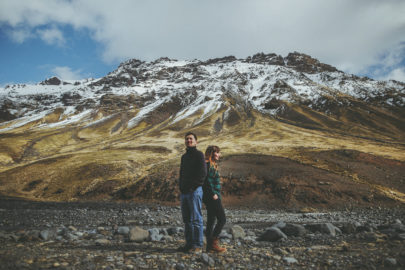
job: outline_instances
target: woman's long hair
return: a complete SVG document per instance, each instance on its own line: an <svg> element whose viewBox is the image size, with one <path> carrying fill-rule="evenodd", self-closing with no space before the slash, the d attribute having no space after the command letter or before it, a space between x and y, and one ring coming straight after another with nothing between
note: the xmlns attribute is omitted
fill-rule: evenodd
<svg viewBox="0 0 405 270"><path fill-rule="evenodd" d="M209 145L211 146L208 146L205 152L205 158L207 162L210 162L210 164L214 165L214 168L217 169L217 164L215 160L213 159L214 153L218 153L220 152L220 148L219 147L214 145Z"/></svg>

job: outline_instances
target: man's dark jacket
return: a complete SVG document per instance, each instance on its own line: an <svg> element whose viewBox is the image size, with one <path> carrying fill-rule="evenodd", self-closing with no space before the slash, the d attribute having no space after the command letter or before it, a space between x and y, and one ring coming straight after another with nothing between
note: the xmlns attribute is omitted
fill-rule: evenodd
<svg viewBox="0 0 405 270"><path fill-rule="evenodd" d="M179 184L181 193L186 194L194 191L198 187L203 185L207 173L205 160L204 156L202 152L196 149L196 147L188 147L185 154L183 154L181 158L180 173Z"/></svg>

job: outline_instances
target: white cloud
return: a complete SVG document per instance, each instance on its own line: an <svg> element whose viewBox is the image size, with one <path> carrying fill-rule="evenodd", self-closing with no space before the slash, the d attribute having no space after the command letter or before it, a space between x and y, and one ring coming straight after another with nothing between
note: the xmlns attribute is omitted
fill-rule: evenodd
<svg viewBox="0 0 405 270"><path fill-rule="evenodd" d="M28 39L33 37L32 33L28 30L24 29L15 29L17 30L9 31L9 35L13 41L20 44L24 42Z"/></svg>
<svg viewBox="0 0 405 270"><path fill-rule="evenodd" d="M404 58L405 54L405 43L400 43L386 52L381 58L382 58L381 65L387 68L394 66L399 65Z"/></svg>
<svg viewBox="0 0 405 270"><path fill-rule="evenodd" d="M401 0L329 0L296 0L282 1L260 0L208 0L204 1L174 0L139 1L123 0L114 1L106 0L44 0L40 1L22 0L1 0L0 5L0 23L6 23L13 27L27 26L35 32L37 28L52 25L71 25L74 29L87 28L92 34L92 38L104 45L103 59L107 62L121 61L130 58L151 60L164 56L180 59L204 59L232 55L243 58L258 52L285 54L294 51L303 52L347 72L360 73L385 61L396 61L380 56L394 50L398 50L405 39L405 1ZM45 40L58 44L64 35L50 34Z"/></svg>
<svg viewBox="0 0 405 270"><path fill-rule="evenodd" d="M70 67L64 66L53 67L52 71L57 77L63 80L78 80L83 79L84 76L82 75L80 70L72 70Z"/></svg>
<svg viewBox="0 0 405 270"><path fill-rule="evenodd" d="M379 80L395 80L400 81L405 83L405 68L401 67L397 68L392 70L388 73L381 76L375 77Z"/></svg>
<svg viewBox="0 0 405 270"><path fill-rule="evenodd" d="M65 44L65 40L62 32L58 29L54 27L50 28L37 30L37 33L43 41L44 41L48 44L53 45L63 46Z"/></svg>
<svg viewBox="0 0 405 270"><path fill-rule="evenodd" d="M361 73L370 75L374 78L380 80L396 80L405 82L405 43L401 43L380 55L379 60L376 64L368 67Z"/></svg>

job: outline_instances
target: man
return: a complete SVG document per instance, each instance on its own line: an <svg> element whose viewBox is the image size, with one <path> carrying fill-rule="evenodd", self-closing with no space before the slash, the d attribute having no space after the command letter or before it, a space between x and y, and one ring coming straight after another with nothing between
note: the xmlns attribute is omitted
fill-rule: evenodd
<svg viewBox="0 0 405 270"><path fill-rule="evenodd" d="M179 183L181 195L180 194L182 216L185 227L185 237L186 243L183 247L179 247L179 251L186 252L200 252L203 246L203 228L202 205L202 196L203 194L202 187L207 173L206 168L205 159L203 153L196 148L197 144L197 137L193 132L188 132L185 136L186 153L182 155L181 159Z"/></svg>

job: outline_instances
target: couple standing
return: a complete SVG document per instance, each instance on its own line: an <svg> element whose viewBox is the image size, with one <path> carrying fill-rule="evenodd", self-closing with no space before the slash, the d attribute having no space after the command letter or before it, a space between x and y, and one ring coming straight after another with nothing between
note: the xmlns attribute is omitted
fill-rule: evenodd
<svg viewBox="0 0 405 270"><path fill-rule="evenodd" d="M221 202L220 187L220 179L217 167L217 162L220 157L220 149L216 146L208 146L204 156L202 152L197 149L197 137L194 133L190 132L185 135L186 153L181 157L180 174L179 182L181 195L180 194L182 216L185 227L185 236L186 244L178 249L179 251L188 252L200 252L203 246L203 228L202 201L206 205L207 213L206 238L207 246L206 248L207 252L224 252L227 250L218 245L218 237L226 221L224 210ZM214 229L215 220L217 222Z"/></svg>

